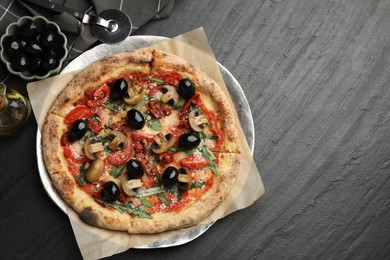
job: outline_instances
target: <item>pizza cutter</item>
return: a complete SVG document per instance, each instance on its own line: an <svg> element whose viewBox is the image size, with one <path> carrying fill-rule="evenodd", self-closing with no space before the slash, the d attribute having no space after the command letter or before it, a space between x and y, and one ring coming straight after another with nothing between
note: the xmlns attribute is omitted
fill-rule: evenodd
<svg viewBox="0 0 390 260"><path fill-rule="evenodd" d="M65 12L71 15L80 20L82 24L91 24L91 28L94 35L97 39L104 43L111 44L119 43L125 39L131 34L132 28L132 24L131 20L128 15L121 11L116 9L108 9L103 11L97 15L90 13L81 13L77 11L59 4L57 4L48 0L25 0L23 1L28 2L58 13L63 13Z"/></svg>

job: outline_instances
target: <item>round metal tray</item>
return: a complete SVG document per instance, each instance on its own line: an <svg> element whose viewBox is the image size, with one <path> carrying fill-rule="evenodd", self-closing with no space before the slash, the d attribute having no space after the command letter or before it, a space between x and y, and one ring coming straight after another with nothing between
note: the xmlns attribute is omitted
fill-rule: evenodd
<svg viewBox="0 0 390 260"><path fill-rule="evenodd" d="M83 69L91 63L104 57L131 50L149 46L168 39L169 38L158 36L130 36L124 41L117 45L113 45L101 44L92 49L85 52L72 61L63 69L61 73L69 72ZM244 93L239 83L229 71L225 67L218 63L222 75L230 95L235 106L236 110L250 149L253 154L255 136L253 119L249 105ZM202 225L197 225L191 228L186 229L178 235L149 244L136 247L139 248L159 248L175 246L190 242L205 232L215 222ZM38 130L36 144L38 167L41 180L45 190L49 196L62 211L66 213L65 203L51 182L50 177L46 170L42 156L41 143L41 135Z"/></svg>

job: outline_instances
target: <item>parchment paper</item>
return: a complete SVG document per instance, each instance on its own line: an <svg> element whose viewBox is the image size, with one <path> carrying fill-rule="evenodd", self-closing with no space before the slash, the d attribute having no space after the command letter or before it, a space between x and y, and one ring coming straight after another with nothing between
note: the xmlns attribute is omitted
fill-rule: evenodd
<svg viewBox="0 0 390 260"><path fill-rule="evenodd" d="M155 234L130 235L124 232L118 232L101 229L86 224L80 220L78 216L71 208L66 205L67 213L75 235L81 253L84 259L97 259L113 255L125 251L130 248L151 244L158 241L172 237L180 236L182 233L197 227L191 227L178 230ZM206 218L199 225L211 223L233 212L247 207L251 205L264 194L264 187L259 172L253 159L240 124L238 123L239 136L243 154L240 168L240 172L235 184L226 199ZM228 91L202 27L192 31L152 46L154 47L174 54L183 58L212 76L228 95ZM70 72L40 81L27 84L27 88L29 96L38 125L39 129L41 129L45 116L55 98L66 85L78 72ZM232 103L229 97L227 101Z"/></svg>

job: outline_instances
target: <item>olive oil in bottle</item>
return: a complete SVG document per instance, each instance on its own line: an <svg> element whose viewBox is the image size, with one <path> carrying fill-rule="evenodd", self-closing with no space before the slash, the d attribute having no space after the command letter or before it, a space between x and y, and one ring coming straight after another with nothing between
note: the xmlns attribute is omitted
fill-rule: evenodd
<svg viewBox="0 0 390 260"><path fill-rule="evenodd" d="M27 127L31 117L31 106L29 101L22 95L16 90L7 88L4 83L0 82L0 137L7 137L16 135L21 133Z"/></svg>

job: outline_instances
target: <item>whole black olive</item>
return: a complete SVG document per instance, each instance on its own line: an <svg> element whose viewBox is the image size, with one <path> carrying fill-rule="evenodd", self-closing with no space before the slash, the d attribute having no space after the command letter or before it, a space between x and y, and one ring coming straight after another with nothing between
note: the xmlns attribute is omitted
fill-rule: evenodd
<svg viewBox="0 0 390 260"><path fill-rule="evenodd" d="M178 88L178 92L180 96L187 100L194 96L195 94L195 88L193 85L192 81L186 78L179 80Z"/></svg>
<svg viewBox="0 0 390 260"><path fill-rule="evenodd" d="M42 75L44 72L41 65L42 61L41 56L34 56L30 58L30 64L28 70L38 75Z"/></svg>
<svg viewBox="0 0 390 260"><path fill-rule="evenodd" d="M139 111L135 109L132 109L127 112L127 120L130 126L135 129L138 130L142 129L145 125L146 122L145 121L143 114Z"/></svg>
<svg viewBox="0 0 390 260"><path fill-rule="evenodd" d="M23 38L27 39L32 38L37 35L43 33L43 32L45 29L44 25L38 22L29 20L27 22L17 29L17 32L16 32L19 38Z"/></svg>
<svg viewBox="0 0 390 260"><path fill-rule="evenodd" d="M128 172L127 176L128 180L133 179L141 179L144 173L144 168L141 162L137 160L133 159L130 159L126 164L126 168Z"/></svg>
<svg viewBox="0 0 390 260"><path fill-rule="evenodd" d="M164 171L161 177L161 180L164 185L168 187L170 187L174 185L178 180L178 176L179 172L175 167L171 166L168 166Z"/></svg>
<svg viewBox="0 0 390 260"><path fill-rule="evenodd" d="M122 99L127 93L128 89L128 85L125 79L124 78L120 78L115 81L113 86L112 89L110 97L113 101L116 101Z"/></svg>
<svg viewBox="0 0 390 260"><path fill-rule="evenodd" d="M51 49L55 47L57 43L59 38L57 34L53 31L51 31L49 30L41 35L40 40L41 44L46 48Z"/></svg>
<svg viewBox="0 0 390 260"><path fill-rule="evenodd" d="M9 36L7 36L3 42L3 47L5 51L8 55L12 55L15 54L23 49L23 45L19 39L18 41L15 37Z"/></svg>
<svg viewBox="0 0 390 260"><path fill-rule="evenodd" d="M46 54L43 56L41 67L48 71L56 68L59 62L57 58L49 52L48 53L44 53Z"/></svg>
<svg viewBox="0 0 390 260"><path fill-rule="evenodd" d="M37 43L33 42L27 42L25 49L28 54L35 55L39 55L43 53L43 50L41 46Z"/></svg>
<svg viewBox="0 0 390 260"><path fill-rule="evenodd" d="M178 181L178 187L183 190L189 190L191 187L191 183L183 182ZM179 171L180 174L187 174L187 172L185 168L180 168Z"/></svg>
<svg viewBox="0 0 390 260"><path fill-rule="evenodd" d="M78 119L73 123L67 136L68 141L72 142L80 139L85 135L88 129L85 121L81 119Z"/></svg>
<svg viewBox="0 0 390 260"><path fill-rule="evenodd" d="M107 202L114 202L118 199L120 194L120 190L118 186L115 182L111 181L109 181L105 183L103 187L103 194Z"/></svg>
<svg viewBox="0 0 390 260"><path fill-rule="evenodd" d="M11 63L12 67L14 70L19 72L27 70L27 69L29 66L29 60L27 56L25 54L21 53L16 53L14 57L12 58Z"/></svg>
<svg viewBox="0 0 390 260"><path fill-rule="evenodd" d="M187 133L180 135L178 141L179 146L186 149L191 149L197 147L200 143L201 140L200 139L199 135L195 133Z"/></svg>

